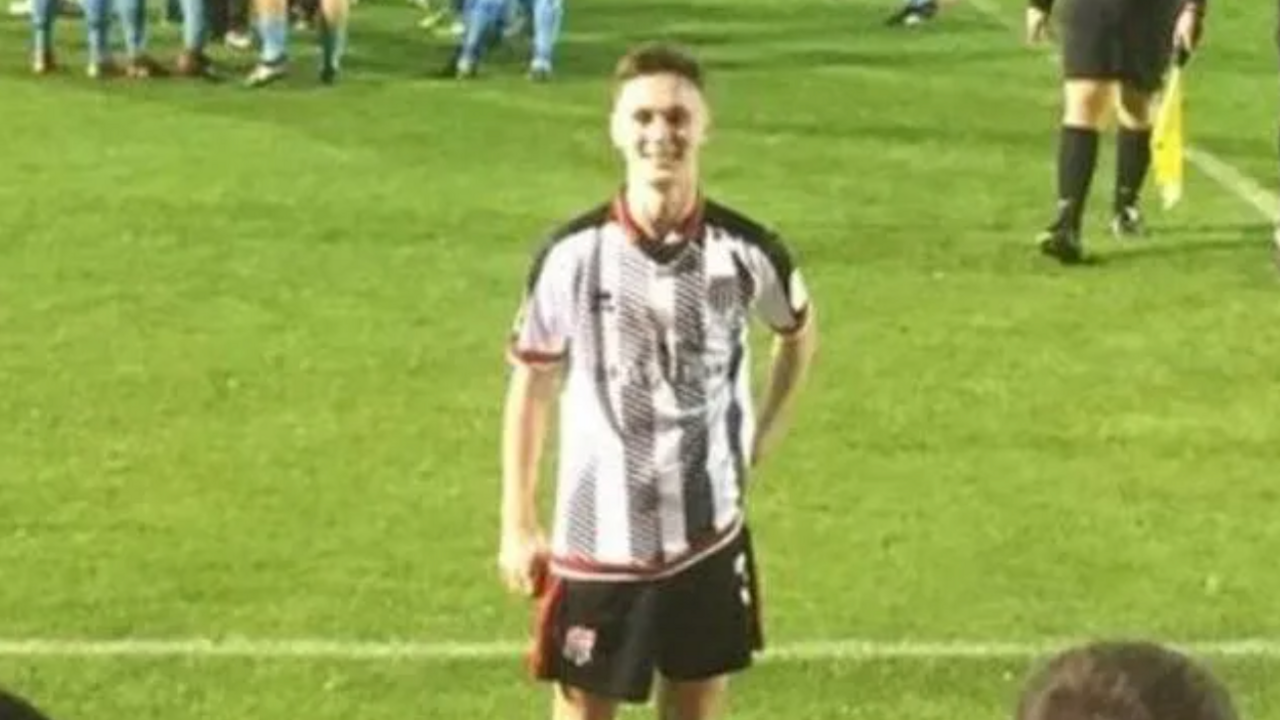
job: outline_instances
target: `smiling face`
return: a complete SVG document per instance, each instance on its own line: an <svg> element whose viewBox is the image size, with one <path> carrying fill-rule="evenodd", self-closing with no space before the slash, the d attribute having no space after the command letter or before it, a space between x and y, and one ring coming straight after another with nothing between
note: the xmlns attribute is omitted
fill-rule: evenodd
<svg viewBox="0 0 1280 720"><path fill-rule="evenodd" d="M618 88L611 120L612 141L626 162L628 183L647 185L659 190L666 190L676 185L697 183L699 152L706 137L709 115L702 92L693 81L675 72L658 72L629 78Z"/></svg>

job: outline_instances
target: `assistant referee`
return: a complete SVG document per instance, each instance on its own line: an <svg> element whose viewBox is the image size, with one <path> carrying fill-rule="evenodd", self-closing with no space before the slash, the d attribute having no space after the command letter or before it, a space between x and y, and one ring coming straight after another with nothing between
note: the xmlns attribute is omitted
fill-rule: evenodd
<svg viewBox="0 0 1280 720"><path fill-rule="evenodd" d="M1142 235L1139 194L1151 162L1150 143L1154 99L1175 52L1190 53L1200 41L1208 0L1063 0L1061 11L1064 106L1057 159L1058 208L1052 223L1037 237L1041 251L1067 264L1084 260L1081 224L1097 158L1099 133L1112 106L1116 107L1118 124L1116 171L1111 228L1119 238ZM1026 13L1027 40L1035 44L1045 39L1055 0L1030 0Z"/></svg>

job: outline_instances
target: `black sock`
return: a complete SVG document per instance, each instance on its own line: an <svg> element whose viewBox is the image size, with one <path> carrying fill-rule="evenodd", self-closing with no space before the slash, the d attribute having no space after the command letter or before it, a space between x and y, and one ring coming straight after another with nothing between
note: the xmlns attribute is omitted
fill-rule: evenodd
<svg viewBox="0 0 1280 720"><path fill-rule="evenodd" d="M1097 129L1068 126L1061 126L1058 162L1058 192L1060 207L1058 221L1073 229L1079 229L1097 160L1099 134Z"/></svg>
<svg viewBox="0 0 1280 720"><path fill-rule="evenodd" d="M1118 211L1125 207L1136 206L1140 191L1151 163L1151 152L1150 147L1151 129L1140 130L1121 128L1118 135L1117 146L1116 184L1114 202L1114 209Z"/></svg>

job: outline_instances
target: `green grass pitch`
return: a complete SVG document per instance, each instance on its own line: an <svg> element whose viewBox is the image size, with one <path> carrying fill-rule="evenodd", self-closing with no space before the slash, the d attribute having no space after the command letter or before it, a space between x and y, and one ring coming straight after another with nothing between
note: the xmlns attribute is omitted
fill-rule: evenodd
<svg viewBox="0 0 1280 720"><path fill-rule="evenodd" d="M467 643L518 642L528 628L528 607L502 592L494 571L503 344L530 256L543 232L612 192L618 176L603 124L611 62L632 41L673 38L692 44L708 63L716 123L706 159L706 190L775 224L796 248L823 320L820 360L789 439L756 479L752 499L770 641L1021 642L1106 634L1203 641L1280 637L1272 563L1279 553L1280 313L1268 218L1231 187L1189 168L1185 202L1167 214L1148 202L1151 239L1124 246L1106 236L1112 145L1105 142L1085 237L1099 264L1064 270L1038 256L1030 241L1052 211L1056 68L1009 29L1022 21L1018 0L997 1L994 16L963 2L933 25L904 33L879 26L895 0L569 0L559 78L542 87L522 79L522 48L500 53L472 85L427 80L448 49L415 27L416 11L395 0L367 0L356 8L348 73L336 89L318 86L308 46L288 82L263 92L171 82L94 84L82 78L81 22L60 23L69 73L39 82L25 72L25 23L0 19L0 641L220 638ZM410 659L36 656L0 655L0 682L33 697L59 720L521 719L546 717L546 693L525 680L517 657ZM765 663L736 683L732 718L975 720L1006 716L1027 657L815 658ZM1204 48L1187 75L1189 139L1272 194L1276 185L1274 7L1236 2L1215 9ZM1280 720L1279 656L1212 657L1250 718ZM158 29L157 47L173 47L173 29Z"/></svg>

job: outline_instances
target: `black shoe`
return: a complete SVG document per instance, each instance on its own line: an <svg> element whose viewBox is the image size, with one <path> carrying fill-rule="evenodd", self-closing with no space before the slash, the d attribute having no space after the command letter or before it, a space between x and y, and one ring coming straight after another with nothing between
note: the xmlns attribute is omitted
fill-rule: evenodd
<svg viewBox="0 0 1280 720"><path fill-rule="evenodd" d="M922 4L906 4L886 20L885 24L889 26L912 26L931 19L938 13L938 3L934 0L929 0Z"/></svg>
<svg viewBox="0 0 1280 720"><path fill-rule="evenodd" d="M339 73L338 69L331 62L327 62L322 64L319 74L319 79L322 84L328 86L334 85L337 81Z"/></svg>
<svg viewBox="0 0 1280 720"><path fill-rule="evenodd" d="M1130 239L1145 236L1145 226L1141 212L1136 206L1128 205L1117 209L1110 225L1111 230L1114 236L1120 239Z"/></svg>
<svg viewBox="0 0 1280 720"><path fill-rule="evenodd" d="M1037 243L1043 254L1055 258L1065 265L1074 265L1083 262L1084 254L1079 231L1060 221L1051 225L1038 236Z"/></svg>

